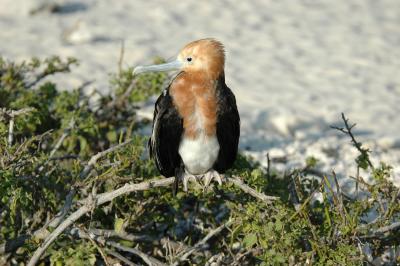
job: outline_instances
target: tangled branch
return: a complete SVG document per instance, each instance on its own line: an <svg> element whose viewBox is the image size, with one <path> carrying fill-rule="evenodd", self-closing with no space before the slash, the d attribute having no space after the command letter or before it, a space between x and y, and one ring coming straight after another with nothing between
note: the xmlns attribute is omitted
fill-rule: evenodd
<svg viewBox="0 0 400 266"><path fill-rule="evenodd" d="M341 116L345 126L345 128L341 127L333 126L330 127L334 129L335 129L351 137L351 143L352 141L354 147L356 148L367 162L371 169L374 169L374 167L368 156L369 151L370 153L369 149L363 148L361 143L356 140L353 133L352 134L352 129L357 125L355 124L349 125L349 119L345 117L344 113L342 113Z"/></svg>
<svg viewBox="0 0 400 266"><path fill-rule="evenodd" d="M8 141L8 145L11 146L12 146L14 135L14 133L15 117L27 114L36 109L29 107L28 108L24 108L19 110L7 110L4 108L0 109L0 121L4 119L9 120L9 126Z"/></svg>
<svg viewBox="0 0 400 266"><path fill-rule="evenodd" d="M114 199L123 195L138 191L142 191L160 187L164 187L172 185L175 181L175 177L169 177L171 178L155 179L135 184L126 184L120 188L112 191L99 194L94 197L90 196L79 202L83 205L62 222L58 226L45 240L39 248L35 251L28 264L28 266L36 265L42 255L45 251L56 239L56 238L81 217L95 208ZM276 197L268 196L260 192L258 192L245 184L237 177L227 177L226 181L235 185L250 195L259 199L266 203L270 203L274 200L279 199ZM195 251L194 249L189 255Z"/></svg>
<svg viewBox="0 0 400 266"><path fill-rule="evenodd" d="M177 257L178 257L173 265L174 266L178 266L180 262L184 262L188 259L190 255L197 251L203 249L209 239L218 234L225 228L232 224L233 220L229 220L229 221L212 230L201 240L192 247L189 247L182 251Z"/></svg>

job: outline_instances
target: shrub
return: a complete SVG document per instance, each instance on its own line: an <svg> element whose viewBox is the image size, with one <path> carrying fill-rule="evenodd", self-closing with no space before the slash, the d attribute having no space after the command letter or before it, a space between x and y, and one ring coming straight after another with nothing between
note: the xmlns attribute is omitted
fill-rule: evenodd
<svg viewBox="0 0 400 266"><path fill-rule="evenodd" d="M376 167L369 163L368 151L362 149L362 145L354 140L361 152L355 164L368 171L376 183L368 184L358 177L360 189L367 197L352 198L342 192L335 182L335 174L319 173L315 167L317 158L309 158L304 169L296 169L286 175L263 169L250 158L240 155L227 176L236 176L260 193L280 197L272 203L258 200L231 182L226 182L222 187L214 186L205 191L194 187L187 193L180 192L174 197L170 187L159 187L122 195L100 206L94 201L92 209L63 231L41 257L41 262L54 264L99 265L120 261L124 263L176 263L199 264L214 263L240 265L301 265L305 264L328 265L360 265L364 262L378 263L383 253L389 251L399 254L399 191L389 180L391 167L383 163ZM140 102L161 91L167 80L165 74L151 74L134 77L130 68L111 75L111 91L117 91L115 96L99 96L94 104L93 95L85 95L82 87L69 91L59 91L56 84L45 81L47 76L60 72L67 72L77 60L54 57L43 61L36 59L19 64L10 63L0 58L0 244L0 261L5 264L15 264L26 261L61 223L91 199L129 184L161 179L153 163L147 156L146 144L148 137L140 134L140 130L149 126L149 121L138 116L136 111ZM374 211L377 218L368 224L364 218ZM346 124L342 131L350 135L352 129ZM313 201L317 192L321 194L323 201ZM396 264L396 255L388 259Z"/></svg>

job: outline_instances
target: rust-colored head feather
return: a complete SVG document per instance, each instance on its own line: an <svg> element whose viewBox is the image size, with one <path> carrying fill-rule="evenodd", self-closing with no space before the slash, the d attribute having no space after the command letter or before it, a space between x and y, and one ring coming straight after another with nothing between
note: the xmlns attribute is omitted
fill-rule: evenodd
<svg viewBox="0 0 400 266"><path fill-rule="evenodd" d="M207 74L211 79L217 79L220 75L224 73L225 54L224 47L220 42L212 38L208 38L195 41L188 44L181 50L178 56L178 60L184 63L182 70L188 72L203 72Z"/></svg>

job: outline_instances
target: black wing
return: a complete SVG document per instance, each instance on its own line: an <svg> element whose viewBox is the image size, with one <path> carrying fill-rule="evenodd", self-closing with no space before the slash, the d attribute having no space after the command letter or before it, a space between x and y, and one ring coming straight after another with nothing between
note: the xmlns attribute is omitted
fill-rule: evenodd
<svg viewBox="0 0 400 266"><path fill-rule="evenodd" d="M217 160L214 165L214 169L220 173L223 173L233 165L237 155L240 132L240 119L236 103L235 96L225 83L224 75L218 81L216 90L217 92L218 105L217 118L217 137L220 147L220 148Z"/></svg>
<svg viewBox="0 0 400 266"><path fill-rule="evenodd" d="M183 131L183 124L182 119L174 105L171 97L169 94L169 87L163 91L163 92L156 101L154 113L152 135L149 141L150 156L155 159L156 165L161 174L167 177L175 176L175 170L181 166L181 158L178 151L182 133Z"/></svg>

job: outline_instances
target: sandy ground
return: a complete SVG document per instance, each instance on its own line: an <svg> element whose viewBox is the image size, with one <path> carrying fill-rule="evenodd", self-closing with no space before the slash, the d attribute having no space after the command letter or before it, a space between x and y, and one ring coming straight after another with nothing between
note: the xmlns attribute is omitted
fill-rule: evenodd
<svg viewBox="0 0 400 266"><path fill-rule="evenodd" d="M272 166L282 171L303 164L307 156L314 156L320 159L319 168L326 172L334 170L345 175L356 175L353 161L357 154L347 139L328 127L340 124L340 115L343 111L352 121L357 122L356 136L372 149L374 163L383 160L394 165L395 180L400 186L400 117L400 0L376 0L297 1L285 0L275 1L134 1L130 0L106 1L55 1L61 5L56 14L40 7L53 2L33 0L0 0L0 55L15 60L21 60L34 56L44 57L49 55L74 56L82 62L67 80L60 76L54 79L65 89L76 87L86 81L94 81L93 86L108 93L108 73L116 71L122 39L125 44L124 66L151 63L153 57L157 55L167 58L175 56L181 47L188 42L205 37L215 37L225 44L227 52L226 74L227 84L235 91L242 119L242 130L241 147L266 165L265 155L268 151L274 162ZM281 163L275 162L277 158L287 162ZM350 182L345 177L341 182Z"/></svg>

